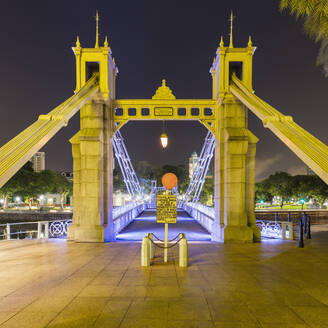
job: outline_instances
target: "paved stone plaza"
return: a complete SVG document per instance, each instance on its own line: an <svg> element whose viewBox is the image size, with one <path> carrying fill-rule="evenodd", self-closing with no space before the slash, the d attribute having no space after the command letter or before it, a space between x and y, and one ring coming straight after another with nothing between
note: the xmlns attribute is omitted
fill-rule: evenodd
<svg viewBox="0 0 328 328"><path fill-rule="evenodd" d="M10 327L122 327L144 328L171 327L188 328L197 327L328 327L328 231L314 232L312 242L306 241L305 249L297 249L297 242L266 241L260 244L232 245L204 242L190 243L190 267L181 270L177 265L177 248L169 253L169 264L163 265L161 252L157 250L154 264L149 268L140 268L140 243L126 242L99 244L67 242L63 240L37 241L1 241L0 246L1 257L0 314L1 328Z"/></svg>

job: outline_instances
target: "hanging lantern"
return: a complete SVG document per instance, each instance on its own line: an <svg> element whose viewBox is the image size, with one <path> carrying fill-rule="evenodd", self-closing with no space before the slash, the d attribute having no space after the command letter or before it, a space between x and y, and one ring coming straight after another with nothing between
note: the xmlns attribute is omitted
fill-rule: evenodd
<svg viewBox="0 0 328 328"><path fill-rule="evenodd" d="M166 148L168 144L168 135L167 137L166 133L163 132L160 137L160 140L163 148Z"/></svg>
<svg viewBox="0 0 328 328"><path fill-rule="evenodd" d="M165 132L165 122L163 119L163 132L160 137L160 140L163 148L166 148L168 144L168 137L166 133Z"/></svg>

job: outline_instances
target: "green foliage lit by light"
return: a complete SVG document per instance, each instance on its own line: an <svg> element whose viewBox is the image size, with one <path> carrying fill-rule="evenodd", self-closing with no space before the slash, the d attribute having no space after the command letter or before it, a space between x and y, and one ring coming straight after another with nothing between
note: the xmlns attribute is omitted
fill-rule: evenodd
<svg viewBox="0 0 328 328"><path fill-rule="evenodd" d="M317 42L321 42L321 47L318 55L317 62L318 65L323 65L324 70L327 78L328 76L328 0L280 0L280 9L285 11L285 9L289 10L291 14L296 16L297 19L302 18L304 19L304 28L305 32Z"/></svg>

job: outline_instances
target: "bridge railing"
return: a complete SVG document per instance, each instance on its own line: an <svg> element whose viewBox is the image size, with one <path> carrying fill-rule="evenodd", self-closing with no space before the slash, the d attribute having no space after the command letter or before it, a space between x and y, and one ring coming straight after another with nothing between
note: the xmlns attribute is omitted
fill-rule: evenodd
<svg viewBox="0 0 328 328"><path fill-rule="evenodd" d="M64 220L46 221L24 222L14 223L0 224L0 240L8 240L31 239L65 238L67 235L67 230L72 221L71 219L62 219ZM115 231L117 234L143 211L147 208L147 204L129 203L127 205L115 208L113 212Z"/></svg>
<svg viewBox="0 0 328 328"><path fill-rule="evenodd" d="M272 220L257 219L256 223L261 230L261 236L265 237L283 239L293 239L294 235L294 231L293 230L295 227L292 222ZM195 204L191 203L183 204L183 209L192 217L200 223L207 231L212 232L212 227L214 220L215 216L214 207L209 207L199 203Z"/></svg>
<svg viewBox="0 0 328 328"><path fill-rule="evenodd" d="M212 227L214 220L214 208L208 207L204 205L197 203L184 203L182 207L187 213L201 224L207 231L211 233L212 231Z"/></svg>
<svg viewBox="0 0 328 328"><path fill-rule="evenodd" d="M118 233L122 230L136 218L142 212L147 208L147 204L145 203L137 204L139 203L130 203L128 204L114 209L113 215L114 219L115 232Z"/></svg>
<svg viewBox="0 0 328 328"><path fill-rule="evenodd" d="M65 237L67 234L67 230L68 226L72 223L72 219L63 219L65 220L47 221L25 222L14 223L0 224L0 240L5 240L32 239L55 238Z"/></svg>

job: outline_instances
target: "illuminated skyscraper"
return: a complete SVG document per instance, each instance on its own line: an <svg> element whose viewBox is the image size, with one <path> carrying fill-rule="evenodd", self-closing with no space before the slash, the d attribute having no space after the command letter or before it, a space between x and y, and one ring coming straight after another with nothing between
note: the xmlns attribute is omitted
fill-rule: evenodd
<svg viewBox="0 0 328 328"><path fill-rule="evenodd" d="M194 151L189 159L189 178L191 179L196 165L198 160L198 156L196 152L195 153Z"/></svg>
<svg viewBox="0 0 328 328"><path fill-rule="evenodd" d="M33 168L35 172L40 172L44 170L45 170L45 152L37 152L32 156L31 161L33 165Z"/></svg>

